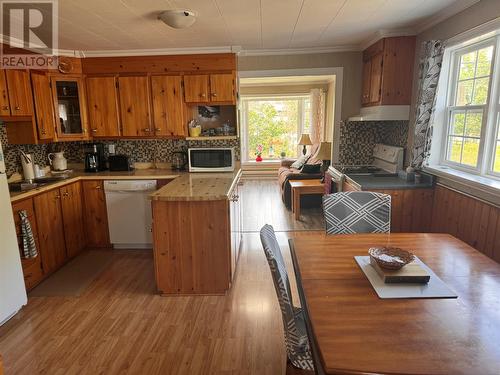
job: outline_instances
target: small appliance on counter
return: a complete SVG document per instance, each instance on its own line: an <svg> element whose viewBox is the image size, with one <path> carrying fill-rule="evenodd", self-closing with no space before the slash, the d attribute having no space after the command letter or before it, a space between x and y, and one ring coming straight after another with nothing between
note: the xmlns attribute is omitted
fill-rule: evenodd
<svg viewBox="0 0 500 375"><path fill-rule="evenodd" d="M104 145L100 143L94 143L86 145L85 152L85 172L97 172L106 170L106 166L104 154Z"/></svg>
<svg viewBox="0 0 500 375"><path fill-rule="evenodd" d="M174 152L172 156L172 161L171 166L172 170L181 171L186 169L187 161L187 153L185 152L177 151L179 152Z"/></svg>
<svg viewBox="0 0 500 375"><path fill-rule="evenodd" d="M108 163L110 172L111 171L130 171L134 169L131 165L130 158L126 155L121 154L118 154L114 155L110 155L108 158Z"/></svg>

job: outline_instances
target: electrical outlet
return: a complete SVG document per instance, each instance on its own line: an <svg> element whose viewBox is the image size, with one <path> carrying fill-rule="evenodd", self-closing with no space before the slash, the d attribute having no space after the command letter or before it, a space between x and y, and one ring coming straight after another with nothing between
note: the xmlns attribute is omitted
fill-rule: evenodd
<svg viewBox="0 0 500 375"><path fill-rule="evenodd" d="M114 153L115 155L115 144L109 144L108 146L108 150L109 154L113 155Z"/></svg>

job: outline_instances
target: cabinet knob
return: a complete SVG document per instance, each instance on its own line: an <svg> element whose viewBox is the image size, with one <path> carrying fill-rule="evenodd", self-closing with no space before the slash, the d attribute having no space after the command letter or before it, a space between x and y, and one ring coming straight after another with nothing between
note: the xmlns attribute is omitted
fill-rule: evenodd
<svg viewBox="0 0 500 375"><path fill-rule="evenodd" d="M45 130L41 130L41 133L42 135L46 135L46 131Z"/></svg>
<svg viewBox="0 0 500 375"><path fill-rule="evenodd" d="M64 192L63 195L63 197L68 197L69 195L69 193L68 192Z"/></svg>
<svg viewBox="0 0 500 375"><path fill-rule="evenodd" d="M16 105L15 110L20 110L20 108L21 107L17 106Z"/></svg>
<svg viewBox="0 0 500 375"><path fill-rule="evenodd" d="M9 108L9 107L5 105L3 106L2 107L3 110L8 110Z"/></svg>
<svg viewBox="0 0 500 375"><path fill-rule="evenodd" d="M93 128L95 129L91 129L92 133L96 133L97 131L97 129Z"/></svg>
<svg viewBox="0 0 500 375"><path fill-rule="evenodd" d="M215 97L218 95L216 93L212 93L212 96Z"/></svg>
<svg viewBox="0 0 500 375"><path fill-rule="evenodd" d="M56 195L55 198L55 199L59 199L62 197L60 195Z"/></svg>
<svg viewBox="0 0 500 375"><path fill-rule="evenodd" d="M99 186L98 184L95 188L95 189L100 190L101 188L100 184Z"/></svg>
<svg viewBox="0 0 500 375"><path fill-rule="evenodd" d="M149 128L145 128L143 129L142 130L142 131L147 133L151 131L151 129Z"/></svg>
<svg viewBox="0 0 500 375"><path fill-rule="evenodd" d="M202 93L201 92L200 97L205 98L206 96L206 94Z"/></svg>
<svg viewBox="0 0 500 375"><path fill-rule="evenodd" d="M156 133L157 132L159 132L163 129L159 128L155 128Z"/></svg>

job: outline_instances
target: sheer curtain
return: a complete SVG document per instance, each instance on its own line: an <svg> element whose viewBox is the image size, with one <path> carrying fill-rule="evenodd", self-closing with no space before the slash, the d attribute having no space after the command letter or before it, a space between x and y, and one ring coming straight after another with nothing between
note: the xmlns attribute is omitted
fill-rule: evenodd
<svg viewBox="0 0 500 375"><path fill-rule="evenodd" d="M324 90L320 89L313 89L310 91L311 103L311 114L310 133L310 137L313 145L317 145L324 140L325 124L325 104L326 96Z"/></svg>

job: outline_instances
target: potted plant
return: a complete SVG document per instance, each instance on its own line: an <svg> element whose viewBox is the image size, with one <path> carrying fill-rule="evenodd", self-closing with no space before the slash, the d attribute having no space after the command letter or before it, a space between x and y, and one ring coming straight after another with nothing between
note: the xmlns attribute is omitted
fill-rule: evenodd
<svg viewBox="0 0 500 375"><path fill-rule="evenodd" d="M256 153L256 162L261 162L263 160L262 157L263 146L260 143L258 146L257 144L255 155Z"/></svg>

